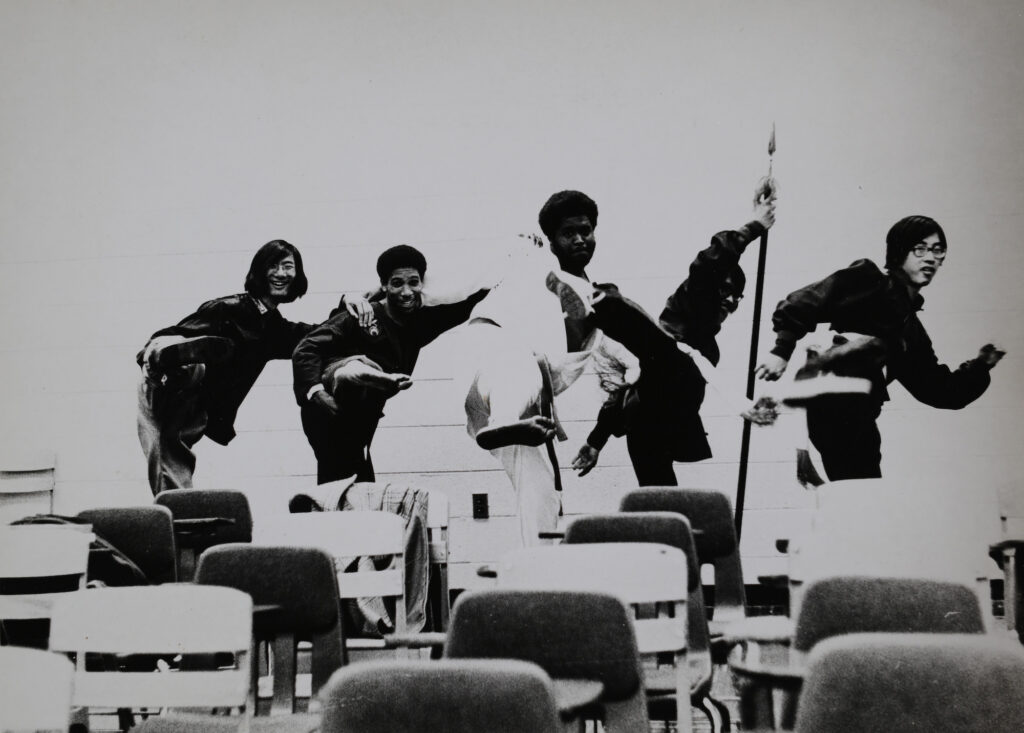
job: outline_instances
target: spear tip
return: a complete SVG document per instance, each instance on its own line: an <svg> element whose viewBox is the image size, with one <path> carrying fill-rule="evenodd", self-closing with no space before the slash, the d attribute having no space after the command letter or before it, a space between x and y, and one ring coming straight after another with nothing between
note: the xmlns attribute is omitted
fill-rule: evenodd
<svg viewBox="0 0 1024 733"><path fill-rule="evenodd" d="M769 156L773 156L776 149L775 124L773 121L768 147L768 152Z"/></svg>

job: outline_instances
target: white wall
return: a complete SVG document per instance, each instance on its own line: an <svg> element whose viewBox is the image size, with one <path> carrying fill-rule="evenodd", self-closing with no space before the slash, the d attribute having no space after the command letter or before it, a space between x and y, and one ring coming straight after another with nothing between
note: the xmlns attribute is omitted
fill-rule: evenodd
<svg viewBox="0 0 1024 733"><path fill-rule="evenodd" d="M342 292L373 283L373 259L383 247L406 240L427 252L434 279L457 278L478 251L508 234L535 229L536 212L549 193L570 186L589 192L602 207L594 271L656 310L713 231L743 223L754 183L767 167L766 142L773 120L779 132L774 172L782 185L777 227L771 231L762 344L770 344L770 307L787 292L863 255L881 259L888 225L910 212L931 214L945 226L952 250L921 314L941 358L955 365L993 338L1009 349L986 396L961 413L942 413L919 406L898 386L882 420L886 473L963 481L965 495L987 502L996 483L1015 487L1024 475L1020 445L1024 336L1021 295L1024 158L1023 12L1018 2L504 2L8 2L0 3L0 307L1 438L54 447L58 453L58 509L149 500L134 428L135 353L152 331L184 316L204 299L238 291L252 252L266 240L282 236L301 247L311 279L310 295L284 310L287 318L321 320ZM374 454L381 473L409 473L454 493L456 511L466 515L473 486L490 491L495 513L510 510L506 479L464 436L444 341L423 355L418 375L433 378L391 402ZM201 443L198 486L247 486L271 508L315 471L290 394L288 365L279 362L267 370L238 417L239 438L227 450ZM745 555L769 558L793 502L791 451L779 433L759 429L754 435L744 531ZM682 481L735 490L740 424L713 395L704 410L716 458L703 465L677 467ZM602 454L601 468L580 482L567 474L567 510L612 506L632 475L620 440ZM723 332L723 380L743 389L752 305L749 296ZM560 452L566 465L588 429L593 410L581 392L563 409L572 439ZM466 543L463 558L501 546L504 528L464 522L455 539Z"/></svg>

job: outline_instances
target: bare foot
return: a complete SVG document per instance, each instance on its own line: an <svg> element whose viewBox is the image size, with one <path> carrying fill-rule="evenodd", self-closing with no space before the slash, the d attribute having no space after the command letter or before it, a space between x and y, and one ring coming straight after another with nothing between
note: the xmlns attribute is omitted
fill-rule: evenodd
<svg viewBox="0 0 1024 733"><path fill-rule="evenodd" d="M553 421L549 418L541 416L534 416L513 423L486 428L477 434L476 441L480 447L489 450L515 444L534 446L540 446L555 436L555 426Z"/></svg>

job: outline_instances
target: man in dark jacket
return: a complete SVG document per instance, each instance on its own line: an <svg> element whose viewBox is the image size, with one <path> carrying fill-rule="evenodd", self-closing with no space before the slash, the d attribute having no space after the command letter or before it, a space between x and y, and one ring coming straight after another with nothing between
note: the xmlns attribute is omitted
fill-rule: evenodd
<svg viewBox="0 0 1024 733"><path fill-rule="evenodd" d="M820 397L807 404L807 423L810 440L820 454L829 480L881 477L881 437L876 424L883 402L888 399L887 384L896 379L919 401L937 408L961 409L982 395L990 383L990 370L1005 353L989 343L977 355L954 371L938 362L929 337L917 315L924 302L919 290L931 283L947 257L946 236L937 222L926 216L909 216L895 223L886 237L886 273L866 258L794 292L780 302L772 318L777 340L769 358L756 369L760 379L775 380L784 372L797 342L821 323L829 323L836 332L850 332L870 338L854 340L853 344L837 342L836 351L843 350L840 359L826 351L819 360L830 363L821 370L844 376L868 378L873 385L870 395L839 395ZM808 366L815 370L814 358Z"/></svg>
<svg viewBox="0 0 1024 733"><path fill-rule="evenodd" d="M318 485L354 475L358 481L375 481L369 448L386 400L411 386L410 378L421 348L468 318L474 306L488 293L482 289L459 303L423 307L421 292L426 269L425 257L413 247L398 244L381 254L376 264L384 300L372 303L372 317L363 318L338 308L327 321L311 331L295 348L293 358L294 391L301 410L303 428L318 462Z"/></svg>
<svg viewBox="0 0 1024 733"><path fill-rule="evenodd" d="M747 245L774 224L776 190L774 181L766 178L755 191L753 220L738 229L718 232L690 265L689 275L669 297L657 323L637 305L622 297L614 286L598 285L592 301L593 323L608 336L620 342L641 361L638 382L612 394L599 413L597 423L572 463L583 476L597 464L598 455L610 435L626 435L628 451L640 486L677 485L673 461L695 462L712 456L699 412L709 374L721 358L716 338L726 317L737 309L746 281L738 262Z"/></svg>
<svg viewBox="0 0 1024 733"><path fill-rule="evenodd" d="M205 302L193 313L174 326L156 332L136 358L143 371L139 387L138 435L148 462L148 479L154 495L166 489L191 488L196 462L192 447L204 435L225 446L235 437L234 422L239 407L269 360L289 358L297 343L313 326L285 320L278 310L279 304L291 302L306 293L308 286L299 250L285 240L274 240L262 246L254 256L245 280L245 292Z"/></svg>

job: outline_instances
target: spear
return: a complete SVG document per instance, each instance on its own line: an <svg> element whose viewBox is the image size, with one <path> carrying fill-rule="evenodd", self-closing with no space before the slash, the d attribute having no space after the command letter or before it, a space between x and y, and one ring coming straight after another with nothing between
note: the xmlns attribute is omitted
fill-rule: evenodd
<svg viewBox="0 0 1024 733"><path fill-rule="evenodd" d="M760 237L759 255L756 279L753 318L746 387L746 399L753 400L754 393L755 373L761 317L765 268L767 252L768 234L767 229ZM743 425L737 490L735 504L735 527L738 540L741 535L749 453L751 422L745 419ZM776 149L775 126L773 122L768 147L769 162L768 179L772 177L772 160Z"/></svg>

